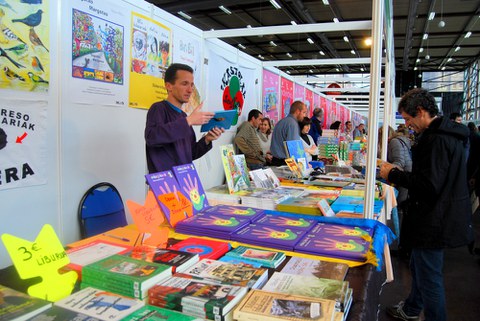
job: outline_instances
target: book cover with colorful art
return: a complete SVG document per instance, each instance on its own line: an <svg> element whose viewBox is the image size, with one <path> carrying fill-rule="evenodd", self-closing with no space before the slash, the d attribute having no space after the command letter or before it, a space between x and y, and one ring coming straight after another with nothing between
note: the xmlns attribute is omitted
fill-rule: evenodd
<svg viewBox="0 0 480 321"><path fill-rule="evenodd" d="M348 264L337 262L331 262L322 260L297 257L293 256L290 259L281 270L282 273L286 273L290 274L312 276L343 281L345 278L349 268Z"/></svg>
<svg viewBox="0 0 480 321"><path fill-rule="evenodd" d="M231 234L250 223L250 219L248 217L236 216L230 216L207 213L199 213L196 215L178 222L174 230L179 233L192 235L205 236L229 240Z"/></svg>
<svg viewBox="0 0 480 321"><path fill-rule="evenodd" d="M190 200L193 206L194 215L209 205L206 196L205 192L200 179L193 163L191 163L172 167L173 171L181 190Z"/></svg>
<svg viewBox="0 0 480 321"><path fill-rule="evenodd" d="M238 206L223 205L219 205L211 206L203 210L202 213L211 214L216 214L228 216L237 216L248 217L252 221L261 216L266 212L262 209L252 207Z"/></svg>
<svg viewBox="0 0 480 321"><path fill-rule="evenodd" d="M275 251L255 248L243 246L238 246L238 247L226 253L225 257L229 257L248 260L260 263L263 267L275 268L279 266L286 258L285 253L279 251Z"/></svg>
<svg viewBox="0 0 480 321"><path fill-rule="evenodd" d="M215 259L219 258L229 251L231 247L228 242L218 241L195 237L190 237L169 247L169 249L177 250L191 253L195 253L199 255L200 259Z"/></svg>
<svg viewBox="0 0 480 321"><path fill-rule="evenodd" d="M250 224L232 235L232 240L254 245L262 246L284 250L293 250L294 247L308 231L308 230L291 227L287 228L283 227L277 227L265 225Z"/></svg>
<svg viewBox="0 0 480 321"><path fill-rule="evenodd" d="M180 187L172 171L168 170L168 171L159 172L145 175L147 182L155 196L160 207L170 225L174 227L178 221L182 220L193 215L193 206L190 200L181 192Z"/></svg>
<svg viewBox="0 0 480 321"><path fill-rule="evenodd" d="M234 149L232 144L228 144L219 147L227 184L230 194L234 193L246 188L247 183L240 169L236 166Z"/></svg>
<svg viewBox="0 0 480 321"><path fill-rule="evenodd" d="M253 222L258 225L265 225L288 228L291 227L299 229L309 230L316 225L317 221L313 219L301 218L301 217L281 215L269 213L267 213L260 217Z"/></svg>

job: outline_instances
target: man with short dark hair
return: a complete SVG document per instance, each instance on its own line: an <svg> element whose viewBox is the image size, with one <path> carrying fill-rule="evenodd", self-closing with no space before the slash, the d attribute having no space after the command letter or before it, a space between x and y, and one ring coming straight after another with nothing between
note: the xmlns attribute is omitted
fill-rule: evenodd
<svg viewBox="0 0 480 321"><path fill-rule="evenodd" d="M425 321L446 321L445 295L443 281L443 249L467 245L473 238L471 219L471 208L467 184L464 147L469 133L466 127L439 116L439 111L433 96L424 89L413 89L406 93L399 103L398 109L405 121L406 125L414 130L419 135L417 145L412 148L412 172L405 172L386 162L380 165L380 175L392 183L408 189L407 211L403 217L402 242L412 248L410 266L412 281L410 293L405 302L387 309L387 313L396 318L403 320L419 320L419 313L424 310Z"/></svg>
<svg viewBox="0 0 480 321"><path fill-rule="evenodd" d="M272 161L272 166L280 166L285 165L285 159L287 156L284 145L284 141L300 140L300 131L298 123L300 121L306 116L307 109L304 103L300 101L294 101L290 108L290 113L284 118L280 120L274 128L272 135L271 152L273 156Z"/></svg>
<svg viewBox="0 0 480 321"><path fill-rule="evenodd" d="M183 104L188 102L194 90L193 69L187 65L181 64L173 64L165 71L165 85L168 95L166 100L154 103L150 108L147 114L145 133L147 166L149 173L153 173L172 169L173 166L189 163L207 153L212 147L212 141L218 139L225 130L217 128L211 130L197 142L192 126L206 124L214 116L213 112L201 112L202 105L198 106L189 116L181 109Z"/></svg>
<svg viewBox="0 0 480 321"><path fill-rule="evenodd" d="M456 112L453 112L449 115L449 119L453 121L458 123L462 123L462 115L460 113Z"/></svg>
<svg viewBox="0 0 480 321"><path fill-rule="evenodd" d="M247 165L250 170L253 170L261 168L265 165L266 160L264 155L256 132L259 126L262 121L263 117L262 113L258 109L254 109L249 112L247 121L243 122L238 128L234 141L240 152L244 154Z"/></svg>

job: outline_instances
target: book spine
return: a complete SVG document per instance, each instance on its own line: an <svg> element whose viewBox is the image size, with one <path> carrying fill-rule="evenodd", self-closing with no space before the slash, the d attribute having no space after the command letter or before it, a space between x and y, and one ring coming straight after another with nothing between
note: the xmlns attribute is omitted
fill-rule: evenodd
<svg viewBox="0 0 480 321"><path fill-rule="evenodd" d="M86 267L84 267L82 271L82 279L87 280L97 280L114 284L128 288L134 290L139 288L138 281L136 287L133 281L126 278L115 273L100 271L95 270L91 270Z"/></svg>
<svg viewBox="0 0 480 321"><path fill-rule="evenodd" d="M91 287L96 288L126 296L142 300L146 299L148 296L148 291L133 290L112 284L113 283L106 283L98 281L92 280L88 281L82 281L81 286L82 289L87 287Z"/></svg>

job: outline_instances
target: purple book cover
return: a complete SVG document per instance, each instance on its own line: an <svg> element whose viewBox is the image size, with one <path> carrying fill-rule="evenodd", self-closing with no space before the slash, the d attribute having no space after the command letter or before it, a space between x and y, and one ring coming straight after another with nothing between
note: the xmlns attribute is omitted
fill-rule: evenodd
<svg viewBox="0 0 480 321"><path fill-rule="evenodd" d="M307 230L311 230L313 226L315 226L317 220L311 219L301 218L295 217L278 215L270 214L265 214L254 221L255 224L260 225L267 225L280 227L300 229Z"/></svg>
<svg viewBox="0 0 480 321"><path fill-rule="evenodd" d="M372 228L366 227L361 227L349 225L344 225L327 223L323 223L319 222L310 230L309 234L312 234L325 236L329 236L337 238L348 238L346 239L357 238L364 239L368 241L371 241L373 231Z"/></svg>
<svg viewBox="0 0 480 321"><path fill-rule="evenodd" d="M210 231L229 232L233 232L246 225L249 224L250 221L248 217L236 216L229 216L213 214L203 213L198 213L198 214L181 221L176 224L176 229L180 228L183 230L189 229L198 230Z"/></svg>
<svg viewBox="0 0 480 321"><path fill-rule="evenodd" d="M206 197L205 192L201 183L200 179L193 163L191 163L172 167L173 171L177 179L178 183L181 187L181 192L188 198L189 198L193 205L194 215L196 214L204 208L208 206L208 201Z"/></svg>
<svg viewBox="0 0 480 321"><path fill-rule="evenodd" d="M179 191L179 186L177 181L171 170L155 173L145 175L147 182L155 197L167 220L170 222L170 209L164 204L159 200L159 195L172 194L172 197L177 194L177 191Z"/></svg>
<svg viewBox="0 0 480 321"><path fill-rule="evenodd" d="M211 206L203 210L202 213L209 214L216 214L226 216L235 216L248 217L252 221L258 217L262 216L265 210L251 207L236 206L222 205L217 205L215 206Z"/></svg>
<svg viewBox="0 0 480 321"><path fill-rule="evenodd" d="M294 248L295 252L305 253L351 260L362 261L366 260L366 255L369 249L370 243L363 239L356 237L349 238L345 236L340 237L318 234L312 234L308 233Z"/></svg>
<svg viewBox="0 0 480 321"><path fill-rule="evenodd" d="M272 247L293 248L294 246L307 232L306 230L294 228L272 227L274 226L250 224L232 235L232 240L242 241L246 243L259 245L264 244Z"/></svg>

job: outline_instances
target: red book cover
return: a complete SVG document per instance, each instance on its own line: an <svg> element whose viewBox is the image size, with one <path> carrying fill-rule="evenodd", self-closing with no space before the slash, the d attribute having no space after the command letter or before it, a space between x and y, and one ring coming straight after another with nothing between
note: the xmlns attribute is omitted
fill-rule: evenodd
<svg viewBox="0 0 480 321"><path fill-rule="evenodd" d="M230 250L230 245L228 242L216 241L212 240L192 237L186 239L175 244L168 248L169 249L192 253L199 254L200 259L208 258L209 259L218 259Z"/></svg>

